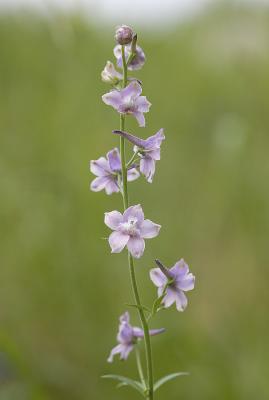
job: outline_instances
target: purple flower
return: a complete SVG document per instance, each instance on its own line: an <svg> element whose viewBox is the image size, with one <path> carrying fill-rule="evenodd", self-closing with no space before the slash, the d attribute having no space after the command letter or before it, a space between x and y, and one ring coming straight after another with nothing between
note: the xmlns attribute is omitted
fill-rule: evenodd
<svg viewBox="0 0 269 400"><path fill-rule="evenodd" d="M151 136L145 140L141 139L126 132L116 130L112 133L118 134L124 137L128 140L135 145L134 150L141 157L140 164L140 170L142 174L144 174L148 182L151 183L155 172L155 162L160 159L160 147L162 142L165 138L163 131L161 128L155 135Z"/></svg>
<svg viewBox="0 0 269 400"><path fill-rule="evenodd" d="M105 189L106 193L109 195L116 192L119 192L120 189L118 181L118 177L121 172L121 164L119 152L118 148L115 148L107 153L107 158L101 157L97 160L92 160L90 163L90 169L93 174L97 176L91 183L91 190L97 192ZM127 177L128 181L133 181L139 177L139 173L136 169L131 167L127 172Z"/></svg>
<svg viewBox="0 0 269 400"><path fill-rule="evenodd" d="M145 243L144 239L148 239L156 237L159 233L161 226L152 222L148 219L144 220L144 214L140 205L136 205L128 208L122 215L120 212L116 211L105 213L105 224L114 231L109 237L109 242L112 254L121 252L124 248L126 246L133 257L140 258L143 254L145 247Z"/></svg>
<svg viewBox="0 0 269 400"><path fill-rule="evenodd" d="M141 96L142 90L141 85L136 81L132 81L127 87L121 90L113 90L103 95L102 98L105 104L112 106L115 110L122 114L131 114L137 119L139 126L144 127L145 125L145 118L143 113L148 112L151 104L145 96Z"/></svg>
<svg viewBox="0 0 269 400"><path fill-rule="evenodd" d="M132 327L129 323L130 319L128 311L126 312L120 317L120 321L119 330L117 336L117 340L119 344L112 349L107 361L111 363L115 354L120 354L120 360L126 360L129 354L132 350L134 346L137 342L137 340L143 338L144 336L143 330L137 327ZM150 330L149 332L151 336L156 335L165 331L163 328L159 329Z"/></svg>
<svg viewBox="0 0 269 400"><path fill-rule="evenodd" d="M187 298L183 292L193 290L195 282L195 278L193 274L189 272L189 267L182 258L170 269L165 268L157 259L156 261L159 266L160 264L160 268L155 268L150 271L150 277L152 281L158 288L158 295L159 297L166 293L162 301L165 308L169 307L176 301L176 307L178 311L184 311L187 305ZM171 281L169 284L169 279Z"/></svg>
<svg viewBox="0 0 269 400"><path fill-rule="evenodd" d="M131 62L129 63L128 68L130 70L138 70L142 68L145 63L145 55L141 47L136 45L136 50L135 55ZM114 49L114 54L117 60L117 63L118 67L122 68L122 60L121 47L120 45L116 45ZM125 46L125 55L126 61L131 53L131 44Z"/></svg>
<svg viewBox="0 0 269 400"><path fill-rule="evenodd" d="M117 85L123 78L122 74L119 73L115 68L113 63L109 61L108 60L104 68L104 69L101 73L101 77L103 82L108 83L112 85Z"/></svg>

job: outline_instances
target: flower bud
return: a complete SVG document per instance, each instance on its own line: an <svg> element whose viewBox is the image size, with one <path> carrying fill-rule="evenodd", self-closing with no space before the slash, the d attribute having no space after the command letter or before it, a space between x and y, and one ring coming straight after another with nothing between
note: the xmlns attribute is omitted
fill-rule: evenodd
<svg viewBox="0 0 269 400"><path fill-rule="evenodd" d="M107 62L104 69L101 73L101 77L103 82L108 83L112 85L116 85L123 78L121 74L117 71L116 70L113 63L109 61L107 61Z"/></svg>
<svg viewBox="0 0 269 400"><path fill-rule="evenodd" d="M115 39L117 43L121 45L125 45L131 43L132 41L133 36L133 32L131 28L130 27L126 25L122 25L116 29Z"/></svg>

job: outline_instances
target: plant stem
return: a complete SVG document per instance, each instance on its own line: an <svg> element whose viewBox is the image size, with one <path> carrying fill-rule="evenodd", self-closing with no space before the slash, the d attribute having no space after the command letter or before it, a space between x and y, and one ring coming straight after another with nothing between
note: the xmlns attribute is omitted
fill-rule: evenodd
<svg viewBox="0 0 269 400"><path fill-rule="evenodd" d="M150 338L149 329L148 325L141 302L138 289L135 272L133 259L132 255L128 251L128 256L129 266L132 288L136 304L138 309L139 315L143 329L144 333L146 354L147 368L147 389L146 396L148 400L153 400L153 371L152 354ZM122 191L124 210L129 206L128 194L127 171L126 167L125 150L125 139L121 135L120 140L120 154L121 158L122 178L122 185L123 191ZM123 89L127 84L127 73L128 73L126 60L125 55L124 46L122 46L122 54L123 76ZM125 115L121 113L120 118L120 130L124 131L125 125Z"/></svg>
<svg viewBox="0 0 269 400"><path fill-rule="evenodd" d="M150 338L148 325L140 299L136 278L135 273L133 258L130 253L128 253L130 273L132 285L133 292L135 300L138 310L140 318L144 333L145 345L146 350L147 370L148 385L147 389L148 389L147 397L149 400L153 400L153 371L152 354Z"/></svg>
<svg viewBox="0 0 269 400"><path fill-rule="evenodd" d="M139 346L137 344L136 349L136 359L138 371L141 382L145 389L147 388L145 380L142 366L140 356Z"/></svg>
<svg viewBox="0 0 269 400"><path fill-rule="evenodd" d="M127 175L126 163L125 150L125 139L121 135L120 140L120 156L121 160L122 176L123 203L124 209L125 211L128 207L128 202L129 204L128 198L128 194ZM124 130L125 122L125 115L121 113L120 118L120 129Z"/></svg>
<svg viewBox="0 0 269 400"><path fill-rule="evenodd" d="M130 167L134 161L138 159L137 157L138 151L134 152L133 156L131 158L127 164L126 163L126 168Z"/></svg>

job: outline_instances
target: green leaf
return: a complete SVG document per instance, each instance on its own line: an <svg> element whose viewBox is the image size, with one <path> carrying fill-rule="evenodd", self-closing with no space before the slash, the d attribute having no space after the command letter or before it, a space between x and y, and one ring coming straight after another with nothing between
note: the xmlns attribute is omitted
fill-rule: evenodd
<svg viewBox="0 0 269 400"><path fill-rule="evenodd" d="M190 374L186 372L177 372L165 376L158 380L154 385L154 391L155 391L161 387L164 384L169 381L181 376L186 376Z"/></svg>
<svg viewBox="0 0 269 400"><path fill-rule="evenodd" d="M133 388L139 392L144 396L144 388L140 382L133 380L130 378L118 375L103 375L102 378L111 379L113 379L119 381L120 383L121 384L116 387L119 387L127 385Z"/></svg>

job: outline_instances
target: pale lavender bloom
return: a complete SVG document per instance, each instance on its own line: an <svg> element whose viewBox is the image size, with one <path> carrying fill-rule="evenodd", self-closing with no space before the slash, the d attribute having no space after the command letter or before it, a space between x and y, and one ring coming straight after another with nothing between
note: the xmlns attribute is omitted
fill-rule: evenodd
<svg viewBox="0 0 269 400"><path fill-rule="evenodd" d="M144 338L144 334L142 329L137 327L132 327L129 322L130 322L130 317L128 312L126 312L120 317L120 321L119 330L117 336L117 340L119 344L112 349L107 361L111 363L115 354L120 354L120 360L126 360L129 354L132 350L138 339ZM165 329L161 328L163 329L158 329L150 330L149 333L152 336L156 335L165 331Z"/></svg>
<svg viewBox="0 0 269 400"><path fill-rule="evenodd" d="M141 47L136 45L136 50L135 55L129 64L128 67L129 70L138 70L142 68L145 63L145 55ZM122 58L121 47L120 45L116 45L114 49L114 54L117 60L117 63L118 67L122 68ZM131 50L132 45L130 44L126 46L125 47L125 56L126 60L127 60L131 53L132 48Z"/></svg>
<svg viewBox="0 0 269 400"><path fill-rule="evenodd" d="M92 160L90 163L90 169L93 174L97 176L91 183L91 190L96 192L100 191L104 189L108 195L114 193L119 192L120 188L118 182L118 176L121 172L121 164L119 152L118 148L115 148L107 153L107 158L101 157L97 160ZM128 181L133 181L139 177L139 173L136 169L131 167L127 172L127 177Z"/></svg>
<svg viewBox="0 0 269 400"><path fill-rule="evenodd" d="M148 239L156 237L159 233L161 226L152 222L148 219L145 220L143 211L140 205L136 205L128 208L122 215L120 212L116 211L105 213L105 224L114 231L109 237L109 242L112 254L121 252L124 248L126 246L133 257L140 258L143 254L145 247L145 243L144 239Z"/></svg>
<svg viewBox="0 0 269 400"><path fill-rule="evenodd" d="M119 83L123 78L122 74L118 72L115 68L113 63L109 61L108 60L104 68L104 69L101 73L101 77L103 82L108 83L112 85L115 85Z"/></svg>
<svg viewBox="0 0 269 400"><path fill-rule="evenodd" d="M184 293L185 292L194 289L195 279L194 275L189 272L189 267L182 258L172 268L168 269L161 265L161 269L155 268L150 271L150 277L152 281L158 288L158 295L159 297L163 295L166 285L167 285L165 297L163 298L162 303L164 306L166 308L170 306L175 302L178 311L184 311L187 305L187 298ZM171 283L168 283L168 276L171 281ZM158 265L161 263L157 261Z"/></svg>
<svg viewBox="0 0 269 400"><path fill-rule="evenodd" d="M155 172L155 162L160 159L160 150L161 144L165 137L162 129L160 129L155 135L151 136L145 140L141 139L126 132L116 130L112 132L120 135L124 137L136 146L134 146L134 151L139 153L137 154L141 157L140 164L140 172L145 175L148 182L151 183Z"/></svg>
<svg viewBox="0 0 269 400"><path fill-rule="evenodd" d="M151 104L145 96L141 96L142 90L141 85L136 81L132 81L127 87L121 90L113 90L103 95L102 98L105 104L112 106L115 110L122 114L130 114L134 116L137 120L140 127L145 127L145 120L144 113L148 112Z"/></svg>

